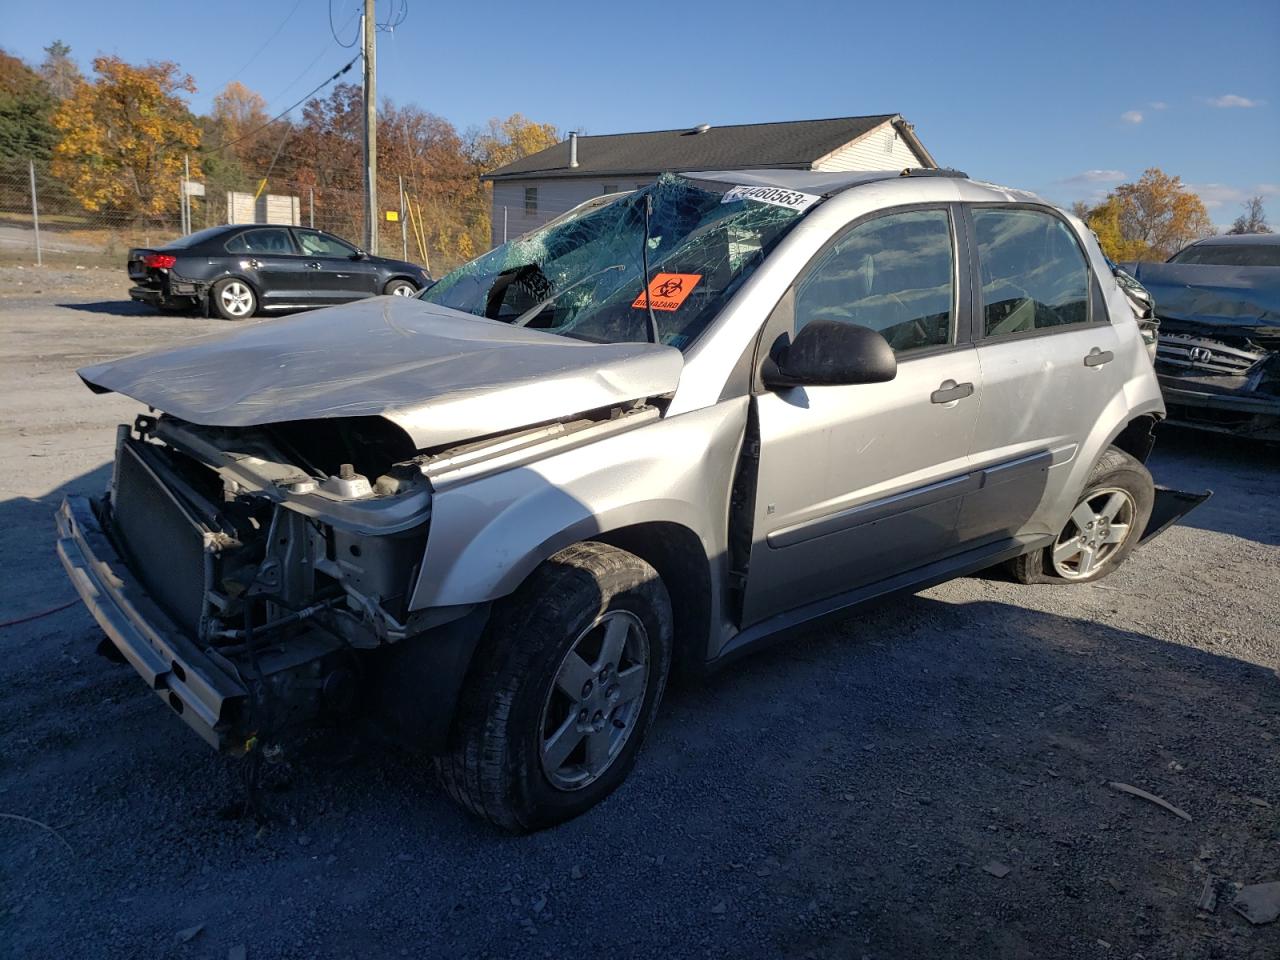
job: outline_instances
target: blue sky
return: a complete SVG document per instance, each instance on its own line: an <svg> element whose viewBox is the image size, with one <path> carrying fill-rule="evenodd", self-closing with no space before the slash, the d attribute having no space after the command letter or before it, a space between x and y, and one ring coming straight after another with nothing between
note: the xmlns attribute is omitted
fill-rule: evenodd
<svg viewBox="0 0 1280 960"><path fill-rule="evenodd" d="M399 102L415 102L463 129L512 112L592 133L895 112L904 114L939 161L984 178L1036 190L1061 203L1093 196L1152 165L1181 176L1202 194L1216 223L1230 223L1246 195L1263 193L1274 224L1280 213L1280 3L1249 0L1150 3L922 2L907 4L698 2L664 5L553 2L432 3L408 0L408 19L393 33L379 34L379 92ZM100 51L132 61L172 59L194 76L200 89L191 102L200 111L229 79L240 79L281 110L351 58L330 36L328 0L222 0L197 6L164 0L61 0L56 5L0 0L0 47L37 63L51 40L61 38L85 66ZM331 0L343 41L356 36L358 0ZM391 16L394 0L378 0L380 20Z"/></svg>

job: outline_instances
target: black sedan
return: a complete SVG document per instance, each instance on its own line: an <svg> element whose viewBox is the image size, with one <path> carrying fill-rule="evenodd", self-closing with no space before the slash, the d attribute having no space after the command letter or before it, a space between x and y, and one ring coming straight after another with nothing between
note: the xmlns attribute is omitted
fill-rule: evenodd
<svg viewBox="0 0 1280 960"><path fill-rule="evenodd" d="M201 307L229 320L245 319L259 313L301 309L340 303L382 294L412 296L431 282L427 273L415 264L370 255L332 234L309 228L258 224L218 226L199 231L155 249L131 249L128 258L128 273L135 285L129 291L132 300L150 303L162 310L181 310Z"/></svg>

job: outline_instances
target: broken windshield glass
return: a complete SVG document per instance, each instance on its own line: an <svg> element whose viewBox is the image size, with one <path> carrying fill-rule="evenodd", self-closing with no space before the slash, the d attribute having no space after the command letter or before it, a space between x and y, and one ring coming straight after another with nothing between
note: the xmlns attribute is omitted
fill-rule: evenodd
<svg viewBox="0 0 1280 960"><path fill-rule="evenodd" d="M806 209L743 196L741 191L726 192L712 184L668 174L643 190L577 212L505 244L443 277L421 295L422 299L481 316L595 342L648 341L648 306L654 310L660 342L683 349L692 343ZM644 195L652 196L648 248L648 302L644 282Z"/></svg>

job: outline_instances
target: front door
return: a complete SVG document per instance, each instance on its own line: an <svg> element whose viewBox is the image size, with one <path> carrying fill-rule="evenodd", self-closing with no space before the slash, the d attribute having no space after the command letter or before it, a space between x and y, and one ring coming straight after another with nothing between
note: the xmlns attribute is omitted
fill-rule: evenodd
<svg viewBox="0 0 1280 960"><path fill-rule="evenodd" d="M1123 395L1121 363L1115 362L1120 342L1095 287L1088 262L1070 225L1050 210L1028 206L974 205L969 212L981 279L981 318L978 343L983 399L973 450L975 467L983 469L982 489L967 500L961 522L961 536L972 542L1048 532L1042 510L1057 503L1065 488L1083 444L1110 404Z"/></svg>
<svg viewBox="0 0 1280 960"><path fill-rule="evenodd" d="M378 274L376 266L366 258L361 257L356 248L333 236L315 230L294 228L309 269L311 285L316 303L341 303L381 293L377 288Z"/></svg>
<svg viewBox="0 0 1280 960"><path fill-rule="evenodd" d="M891 382L848 386L793 387L755 397L760 443L753 535L743 609L743 628L803 604L826 598L936 560L957 551L956 525L969 478L969 452L978 418L980 383L977 352L967 341L969 302L966 260L958 260L953 210L943 206L892 211L854 224L812 260L779 308L792 309L791 334L818 317L863 325L881 332L896 352L899 372Z"/></svg>

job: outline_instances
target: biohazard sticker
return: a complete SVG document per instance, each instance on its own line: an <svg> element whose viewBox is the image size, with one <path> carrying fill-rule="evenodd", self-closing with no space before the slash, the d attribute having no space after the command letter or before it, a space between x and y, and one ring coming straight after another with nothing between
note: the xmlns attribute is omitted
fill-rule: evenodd
<svg viewBox="0 0 1280 960"><path fill-rule="evenodd" d="M743 200L751 200L784 207L798 211L804 210L819 200L819 196L786 189L764 186L735 186L725 193L721 202L728 203Z"/></svg>
<svg viewBox="0 0 1280 960"><path fill-rule="evenodd" d="M658 273L651 280L648 290L650 304L655 311L675 311L681 306L701 279L702 275L694 274ZM646 298L642 291L633 303L633 308L646 309Z"/></svg>

